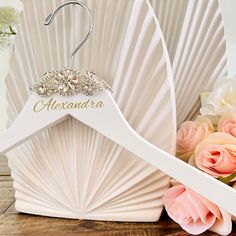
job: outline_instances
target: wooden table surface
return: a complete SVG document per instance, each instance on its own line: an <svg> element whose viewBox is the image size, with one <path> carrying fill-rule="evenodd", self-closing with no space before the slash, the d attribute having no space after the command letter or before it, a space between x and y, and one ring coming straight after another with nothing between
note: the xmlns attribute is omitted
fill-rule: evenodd
<svg viewBox="0 0 236 236"><path fill-rule="evenodd" d="M88 235L97 236L129 236L133 235L142 236L175 235L189 235L182 230L179 226L172 221L164 214L158 223L130 223L108 222L101 222L78 220L73 220L52 218L30 215L17 212L14 207L14 191L12 187L12 182L11 177L6 175L7 176L0 176L0 234L5 236L9 235L50 236L54 235L59 236L81 235L82 236ZM207 232L202 235L212 236L217 234ZM236 226L235 226L232 235L236 235Z"/></svg>

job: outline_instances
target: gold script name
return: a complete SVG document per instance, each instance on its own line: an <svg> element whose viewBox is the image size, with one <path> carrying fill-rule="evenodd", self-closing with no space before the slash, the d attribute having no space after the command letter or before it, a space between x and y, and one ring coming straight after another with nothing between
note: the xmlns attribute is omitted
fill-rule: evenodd
<svg viewBox="0 0 236 236"><path fill-rule="evenodd" d="M33 110L35 112L39 112L45 110L49 111L54 110L59 110L57 111L66 110L85 109L91 108L96 109L102 108L104 105L105 104L101 101L95 101L90 99L82 101L74 102L64 102L58 101L52 98L46 101L42 100L40 100L34 105Z"/></svg>

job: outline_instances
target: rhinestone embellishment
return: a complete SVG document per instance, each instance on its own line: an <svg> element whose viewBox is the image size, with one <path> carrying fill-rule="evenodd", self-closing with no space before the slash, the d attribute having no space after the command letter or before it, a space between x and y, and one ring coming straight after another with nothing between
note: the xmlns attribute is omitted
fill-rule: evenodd
<svg viewBox="0 0 236 236"><path fill-rule="evenodd" d="M90 70L86 71L79 71L72 69L62 69L64 70L48 72L44 74L40 81L36 83L32 86L30 88L31 91L35 92L39 95L44 97L48 97L57 94L63 96L68 96L75 95L79 93L86 94L84 95L90 96L94 95L103 90L110 90L111 92L111 88L107 82L97 76L94 71Z"/></svg>

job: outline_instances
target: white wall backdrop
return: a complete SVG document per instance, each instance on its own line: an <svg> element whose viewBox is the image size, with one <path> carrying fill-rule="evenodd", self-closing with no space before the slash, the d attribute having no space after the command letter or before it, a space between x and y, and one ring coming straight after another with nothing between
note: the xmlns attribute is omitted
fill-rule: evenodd
<svg viewBox="0 0 236 236"><path fill-rule="evenodd" d="M220 2L222 9L225 26L227 44L227 48L229 59L229 70L231 75L236 73L236 16L235 12L236 6L236 0L220 0ZM6 123L7 119L6 112L5 87L4 83L4 79L8 73L9 65L10 54L10 50L6 50L4 51L0 51L0 134L6 127ZM13 6L17 8L21 8L21 4L20 0L0 0L0 7L8 5Z"/></svg>

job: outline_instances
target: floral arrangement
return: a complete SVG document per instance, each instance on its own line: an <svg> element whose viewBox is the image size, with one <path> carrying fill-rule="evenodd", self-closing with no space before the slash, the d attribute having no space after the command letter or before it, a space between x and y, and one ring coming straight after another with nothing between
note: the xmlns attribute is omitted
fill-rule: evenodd
<svg viewBox="0 0 236 236"><path fill-rule="evenodd" d="M0 7L0 50L3 50L7 48L12 45L14 39L17 32L17 28L19 20L19 14L20 10L10 6L2 6L4 7Z"/></svg>
<svg viewBox="0 0 236 236"><path fill-rule="evenodd" d="M201 94L201 98L202 106L200 110L201 115L197 117L194 121L187 121L181 124L177 133L176 156L215 178L236 189L236 76L229 78L223 78L217 82L212 92ZM208 230L210 230L220 235L230 235L232 228L232 220L236 219L227 212L216 205L175 180L172 180L172 186L165 194L163 200L168 215L186 231L191 234L196 235L200 234Z"/></svg>

